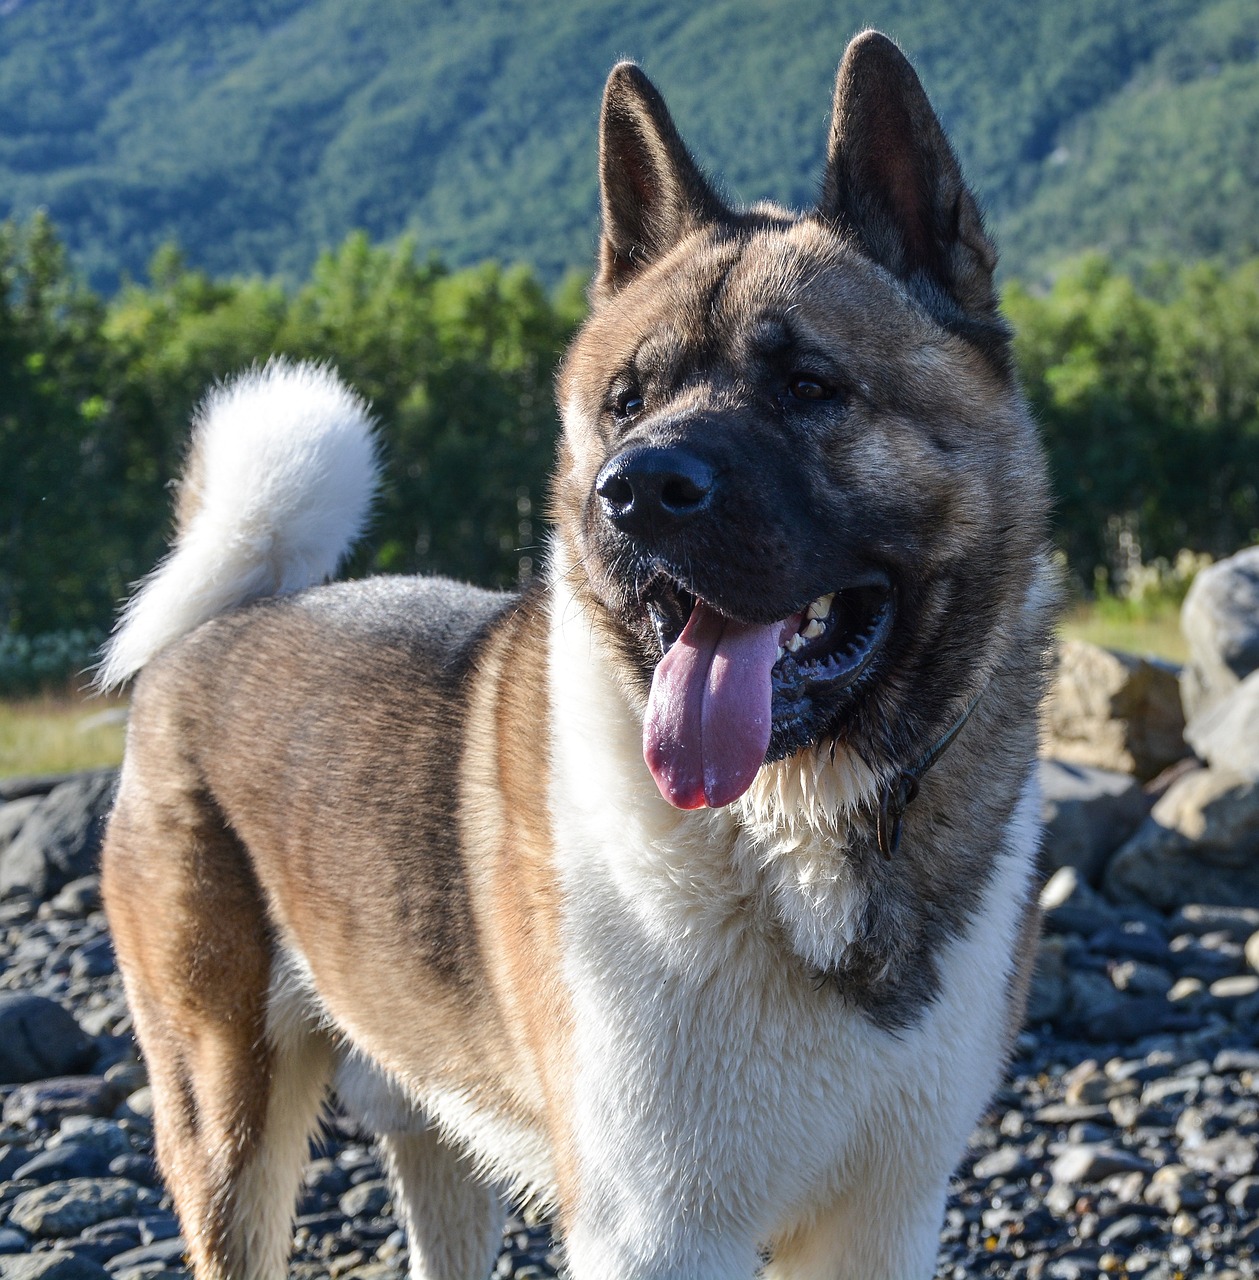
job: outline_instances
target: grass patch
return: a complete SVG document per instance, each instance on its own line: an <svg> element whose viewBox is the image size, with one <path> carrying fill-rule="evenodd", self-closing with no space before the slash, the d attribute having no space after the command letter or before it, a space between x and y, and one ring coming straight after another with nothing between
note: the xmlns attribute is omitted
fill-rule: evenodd
<svg viewBox="0 0 1259 1280"><path fill-rule="evenodd" d="M120 763L125 735L125 700L69 695L46 695L25 699L0 702L0 777L27 774L60 773Z"/></svg>
<svg viewBox="0 0 1259 1280"><path fill-rule="evenodd" d="M1179 627L1179 605L1169 605L1165 608L1130 612L1108 608L1103 605L1081 605L1069 612L1060 626L1060 632L1065 638L1078 639L1110 649L1146 656L1152 656L1179 664L1187 659L1187 646Z"/></svg>

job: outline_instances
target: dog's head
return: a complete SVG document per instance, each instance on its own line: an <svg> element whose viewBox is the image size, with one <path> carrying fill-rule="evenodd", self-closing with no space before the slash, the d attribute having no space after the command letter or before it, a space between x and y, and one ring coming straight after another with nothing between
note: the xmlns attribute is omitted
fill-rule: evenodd
<svg viewBox="0 0 1259 1280"><path fill-rule="evenodd" d="M879 776L920 756L949 726L998 661L1003 618L1027 589L1046 507L1041 457L1010 370L1009 343L993 285L995 253L946 137L911 66L888 38L868 32L850 44L838 74L825 177L817 209L798 215L769 205L733 211L712 189L686 150L658 93L637 67L622 63L608 78L601 118L602 247L591 316L569 351L558 385L565 426L553 495L558 536L574 589L621 653L643 710L645 757L665 798L680 808L729 804L746 790L763 764L804 752L852 752Z"/></svg>

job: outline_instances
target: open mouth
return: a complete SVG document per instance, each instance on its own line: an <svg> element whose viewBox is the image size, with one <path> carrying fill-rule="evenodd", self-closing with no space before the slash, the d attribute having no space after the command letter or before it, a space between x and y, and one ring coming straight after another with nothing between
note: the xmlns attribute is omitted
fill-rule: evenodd
<svg viewBox="0 0 1259 1280"><path fill-rule="evenodd" d="M725 805L742 795L769 754L776 758L811 742L846 693L870 667L891 632L895 600L890 582L880 573L828 593L781 620L767 624L750 624L728 617L674 581L657 578L646 591L644 601L663 654L655 670L644 729L644 756L664 798L679 808Z"/></svg>

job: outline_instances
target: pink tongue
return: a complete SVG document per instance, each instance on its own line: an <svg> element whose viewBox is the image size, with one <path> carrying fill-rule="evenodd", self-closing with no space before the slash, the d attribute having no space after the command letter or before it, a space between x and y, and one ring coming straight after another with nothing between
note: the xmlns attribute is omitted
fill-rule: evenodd
<svg viewBox="0 0 1259 1280"><path fill-rule="evenodd" d="M782 622L761 626L746 625L725 618L698 601L680 637L660 662L654 674L644 726L644 757L663 797L677 808L719 807L731 803L746 791L764 760L771 733L772 668L777 656Z"/></svg>

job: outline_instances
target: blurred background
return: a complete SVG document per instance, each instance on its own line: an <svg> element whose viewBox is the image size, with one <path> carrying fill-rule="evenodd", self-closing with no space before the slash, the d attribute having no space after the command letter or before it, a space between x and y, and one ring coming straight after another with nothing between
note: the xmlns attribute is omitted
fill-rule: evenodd
<svg viewBox="0 0 1259 1280"><path fill-rule="evenodd" d="M387 445L386 494L354 572L434 570L497 586L524 580L537 568L556 419L550 385L558 356L580 317L597 236L596 127L602 80L616 57L636 57L661 88L688 143L731 197L808 205L820 174L833 76L846 39L868 23L892 33L915 63L984 203L1001 248L1005 308L1018 333L1017 360L1050 450L1057 494L1055 535L1073 587L1070 633L1179 659L1178 604L1200 567L1259 539L1259 10L1252 0L973 0L964 7L942 0L714 0L699 7L633 0L207 0L194 6L159 0L0 0L0 699L0 772L42 768L12 726L18 712L44 724L100 644L120 596L160 556L190 412L207 384L272 353L331 360L376 405ZM113 758L120 731L105 724L101 744L56 768Z"/></svg>

